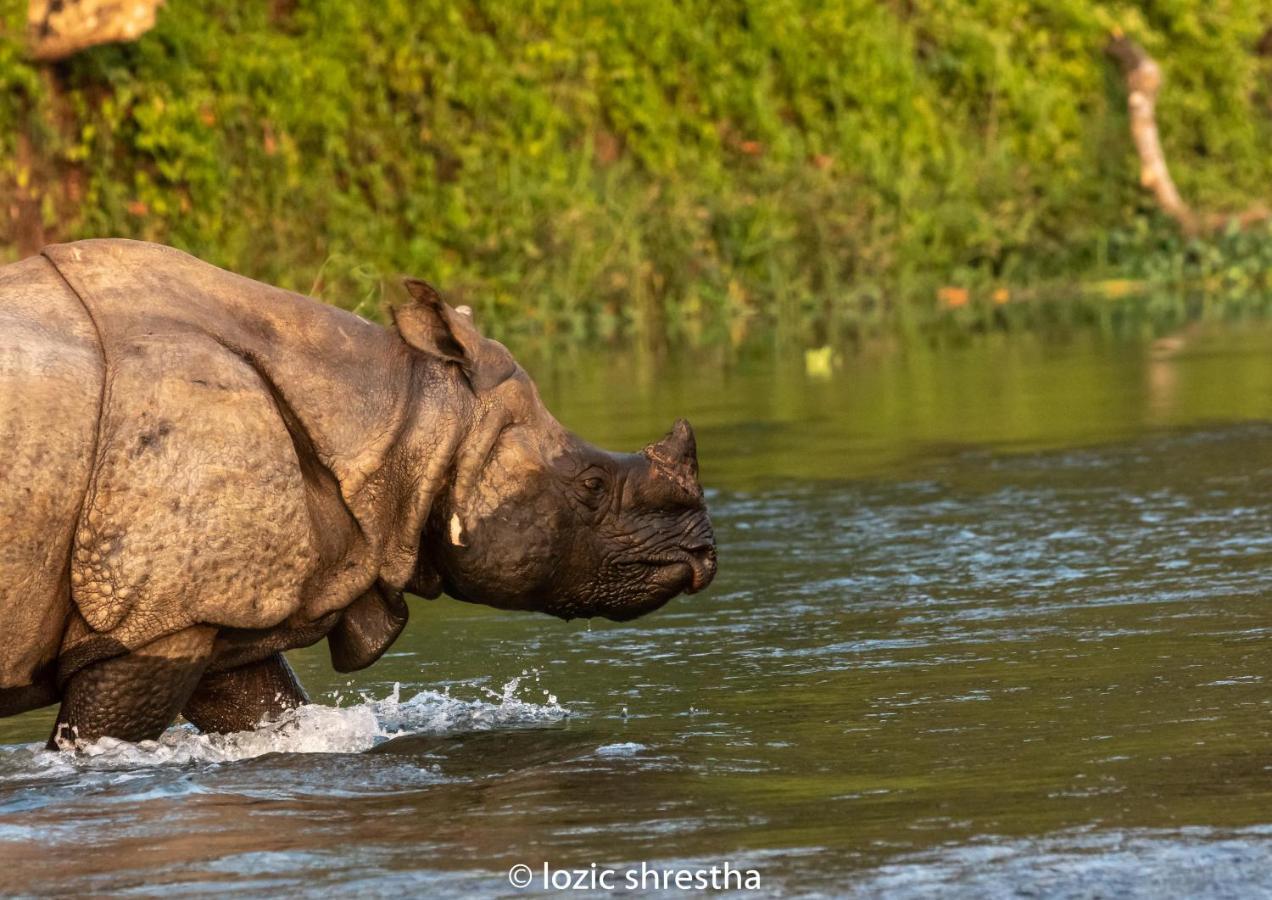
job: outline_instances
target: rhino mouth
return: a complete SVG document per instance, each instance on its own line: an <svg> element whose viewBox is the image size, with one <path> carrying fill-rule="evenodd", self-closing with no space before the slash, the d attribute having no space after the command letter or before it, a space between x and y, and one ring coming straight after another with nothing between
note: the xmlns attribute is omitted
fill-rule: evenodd
<svg viewBox="0 0 1272 900"><path fill-rule="evenodd" d="M666 588L674 588L674 593L695 594L705 589L713 580L717 569L716 551L712 545L703 544L681 550L671 556L648 562L656 570L651 580Z"/></svg>

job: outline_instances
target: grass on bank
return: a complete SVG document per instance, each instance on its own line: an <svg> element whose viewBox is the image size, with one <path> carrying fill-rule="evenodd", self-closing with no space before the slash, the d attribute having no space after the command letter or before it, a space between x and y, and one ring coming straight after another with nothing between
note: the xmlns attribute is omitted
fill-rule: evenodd
<svg viewBox="0 0 1272 900"><path fill-rule="evenodd" d="M49 239L121 234L175 244L226 267L376 315L399 272L425 276L475 308L489 333L519 342L739 345L757 337L816 346L887 334L1129 320L1164 327L1201 306L1261 312L1272 252L1266 228L1188 243L1155 214L1137 184L1120 80L1101 52L1112 27L1136 36L1163 65L1168 81L1158 109L1163 139L1180 188L1200 209L1238 209L1272 190L1272 62L1256 49L1272 18L1272 2L1033 3L1004 0L920 3L867 0L646 0L533 2L169 0L154 31L135 44L94 48L49 71L25 63L19 44L23 3L12 2L0 55L0 186L11 192L34 179L45 190L43 216ZM1142 281L1148 299L1113 304L1092 283ZM969 292L959 307L941 300L948 288ZM15 152L19 140L29 141L34 162Z"/></svg>

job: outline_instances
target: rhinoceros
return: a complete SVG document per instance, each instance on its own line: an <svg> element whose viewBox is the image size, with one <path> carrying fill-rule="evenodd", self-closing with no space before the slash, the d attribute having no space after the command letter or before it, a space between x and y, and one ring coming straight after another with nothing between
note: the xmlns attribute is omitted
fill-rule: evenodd
<svg viewBox="0 0 1272 900"><path fill-rule="evenodd" d="M709 584L716 570L715 545L698 473L694 434L685 420L637 454L614 454L595 448L566 430L544 407L533 382L504 346L479 334L466 308L452 309L428 283L410 278L390 329L304 296L235 275L172 248L127 240L93 240L47 247L41 254L0 268L0 716L61 702L50 746L66 748L107 735L129 742L155 738L181 714L203 731L243 731L308 700L282 653L327 639L333 668L344 673L371 665L399 635L407 619L406 592L571 617L635 618Z"/></svg>

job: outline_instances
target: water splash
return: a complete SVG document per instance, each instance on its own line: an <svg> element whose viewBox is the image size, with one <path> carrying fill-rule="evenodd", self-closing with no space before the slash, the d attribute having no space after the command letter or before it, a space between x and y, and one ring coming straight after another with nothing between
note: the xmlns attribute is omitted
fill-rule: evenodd
<svg viewBox="0 0 1272 900"><path fill-rule="evenodd" d="M158 740L130 743L106 737L80 746L77 753L51 752L36 744L0 748L0 782L44 776L62 776L84 771L115 771L154 766L172 766L231 762L276 753L361 753L393 737L418 734L437 735L557 722L569 714L550 693L542 704L518 697L524 675L511 679L499 691L483 688L490 699L461 699L446 691L423 690L402 701L400 684L395 684L388 696L378 700L363 694L359 702L348 706L306 705L290 711L252 731L227 734L200 734L187 724L168 729Z"/></svg>

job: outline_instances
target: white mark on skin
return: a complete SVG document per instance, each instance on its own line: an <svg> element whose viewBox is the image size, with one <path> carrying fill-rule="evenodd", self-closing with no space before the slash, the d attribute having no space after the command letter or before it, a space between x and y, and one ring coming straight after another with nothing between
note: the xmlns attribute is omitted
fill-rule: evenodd
<svg viewBox="0 0 1272 900"><path fill-rule="evenodd" d="M453 545L462 547L466 545L463 540L463 527L460 519L457 513L453 513L449 525L449 532L450 540Z"/></svg>

